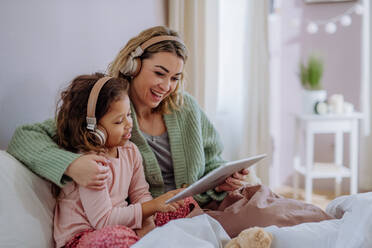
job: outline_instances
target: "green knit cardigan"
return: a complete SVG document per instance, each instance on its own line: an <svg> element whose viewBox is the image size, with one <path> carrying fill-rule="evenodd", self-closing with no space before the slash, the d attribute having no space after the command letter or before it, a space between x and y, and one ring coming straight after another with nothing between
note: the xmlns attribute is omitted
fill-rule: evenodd
<svg viewBox="0 0 372 248"><path fill-rule="evenodd" d="M184 93L184 103L180 110L176 110L169 114L164 114L163 117L167 128L174 169L175 183L177 188L180 188L183 183L191 184L225 162L221 157L222 147L218 134L205 114L200 108L196 102L189 94ZM9 144L7 151L12 155L22 162L37 174L62 187L69 178L63 174L70 163L80 156L80 155L62 149L54 142L52 137L56 135L56 126L54 120L50 119L40 123L21 126L17 128ZM132 105L133 121L133 128L131 141L137 145L142 156L146 179L150 186L150 191L155 198L164 192L164 183L162 177L161 170L154 153L146 141L145 137L140 132L135 112ZM193 197L202 205L209 202L212 199L220 201L226 196L225 192L218 193L212 190L206 192Z"/></svg>

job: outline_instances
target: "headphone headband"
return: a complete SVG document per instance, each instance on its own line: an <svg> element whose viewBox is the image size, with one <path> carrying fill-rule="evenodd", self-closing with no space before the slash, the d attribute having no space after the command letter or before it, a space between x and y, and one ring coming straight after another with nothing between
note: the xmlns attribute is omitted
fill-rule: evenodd
<svg viewBox="0 0 372 248"><path fill-rule="evenodd" d="M140 45L135 48L128 56L129 56L127 60L122 66L122 68L120 68L120 72L128 76L135 77L140 72L141 68L141 59L139 58L144 52L147 48L157 43L164 41L175 41L181 44L186 47L182 39L176 36L166 35L159 35L161 36L156 36L149 39Z"/></svg>
<svg viewBox="0 0 372 248"><path fill-rule="evenodd" d="M101 89L107 81L109 81L112 77L107 76L99 79L94 85L90 93L87 106L87 114L86 118L87 124L87 129L93 131L95 131L97 122L95 116L96 104L98 99L99 93Z"/></svg>
<svg viewBox="0 0 372 248"><path fill-rule="evenodd" d="M185 45L182 39L176 36L164 35L160 35L162 36L156 36L152 38L151 38L142 44L140 46L143 52L145 49L154 44L164 41L176 41L180 43L184 46L186 46Z"/></svg>

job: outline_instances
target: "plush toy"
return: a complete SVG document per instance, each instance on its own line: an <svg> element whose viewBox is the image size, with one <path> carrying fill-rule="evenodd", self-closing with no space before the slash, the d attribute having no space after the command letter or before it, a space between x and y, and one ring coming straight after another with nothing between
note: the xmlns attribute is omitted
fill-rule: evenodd
<svg viewBox="0 0 372 248"><path fill-rule="evenodd" d="M270 248L273 237L271 233L267 232L262 228L256 227L252 227L254 228L249 228L244 230L235 238L229 241L229 243L224 247L227 248Z"/></svg>

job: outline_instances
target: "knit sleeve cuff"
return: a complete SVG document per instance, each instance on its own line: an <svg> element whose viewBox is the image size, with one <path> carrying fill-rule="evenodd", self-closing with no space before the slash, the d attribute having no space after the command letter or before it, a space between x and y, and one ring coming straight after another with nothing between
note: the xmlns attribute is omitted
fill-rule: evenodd
<svg viewBox="0 0 372 248"><path fill-rule="evenodd" d="M226 197L227 193L228 192L223 191L221 192L217 192L214 190L209 190L206 192L213 200L220 201L221 201Z"/></svg>
<svg viewBox="0 0 372 248"><path fill-rule="evenodd" d="M198 203L198 204L202 206L207 204L211 201L213 200L221 202L226 196L227 194L227 192L217 192L214 190L208 190L207 192L193 196L194 198Z"/></svg>

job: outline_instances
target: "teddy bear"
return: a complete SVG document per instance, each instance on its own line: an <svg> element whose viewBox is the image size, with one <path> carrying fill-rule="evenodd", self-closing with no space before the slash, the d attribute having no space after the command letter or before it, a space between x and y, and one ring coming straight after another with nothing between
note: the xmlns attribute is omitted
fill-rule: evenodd
<svg viewBox="0 0 372 248"><path fill-rule="evenodd" d="M229 241L225 247L226 248L270 248L273 238L272 234L259 227L252 227L254 228L249 228L244 230L236 237Z"/></svg>

